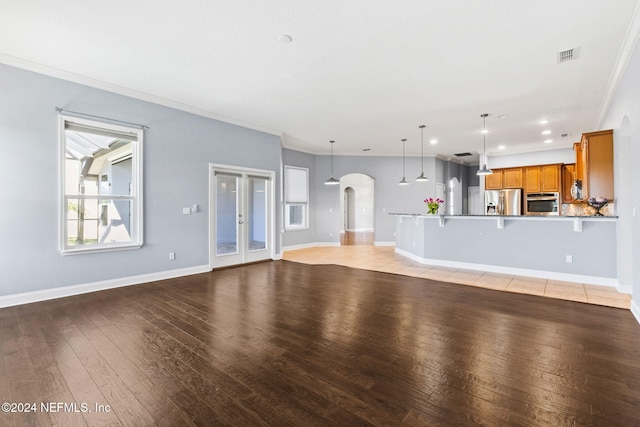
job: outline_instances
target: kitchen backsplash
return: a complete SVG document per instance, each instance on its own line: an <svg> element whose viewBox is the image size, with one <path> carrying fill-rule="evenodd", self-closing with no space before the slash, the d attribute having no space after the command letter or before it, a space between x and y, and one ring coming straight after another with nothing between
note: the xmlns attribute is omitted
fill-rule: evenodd
<svg viewBox="0 0 640 427"><path fill-rule="evenodd" d="M561 215L566 216L593 216L597 210L585 203L574 203L572 204L561 204ZM605 216L615 216L615 203L610 203L603 207L600 212Z"/></svg>

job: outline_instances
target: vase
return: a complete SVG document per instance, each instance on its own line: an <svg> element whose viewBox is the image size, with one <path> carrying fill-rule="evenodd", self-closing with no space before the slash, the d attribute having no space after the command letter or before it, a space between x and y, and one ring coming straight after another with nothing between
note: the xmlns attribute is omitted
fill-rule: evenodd
<svg viewBox="0 0 640 427"><path fill-rule="evenodd" d="M438 207L432 207L434 208L429 208L428 213L430 214L434 214L434 215L438 213Z"/></svg>

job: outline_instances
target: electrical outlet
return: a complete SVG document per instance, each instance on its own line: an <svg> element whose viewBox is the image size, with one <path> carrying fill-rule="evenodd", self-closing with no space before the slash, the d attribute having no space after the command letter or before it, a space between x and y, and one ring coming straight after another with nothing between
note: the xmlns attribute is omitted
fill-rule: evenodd
<svg viewBox="0 0 640 427"><path fill-rule="evenodd" d="M565 256L566 263L572 263L572 255L566 255L566 258Z"/></svg>
<svg viewBox="0 0 640 427"><path fill-rule="evenodd" d="M182 209L182 213L185 215L190 215L191 213L191 208L189 207L185 207Z"/></svg>
<svg viewBox="0 0 640 427"><path fill-rule="evenodd" d="M175 252L169 252L169 260L175 260Z"/></svg>

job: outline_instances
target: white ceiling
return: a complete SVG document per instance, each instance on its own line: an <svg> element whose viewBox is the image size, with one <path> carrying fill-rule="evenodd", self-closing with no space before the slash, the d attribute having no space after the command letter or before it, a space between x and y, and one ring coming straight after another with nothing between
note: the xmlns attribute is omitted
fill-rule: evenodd
<svg viewBox="0 0 640 427"><path fill-rule="evenodd" d="M425 153L450 156L461 151L482 152L482 113L488 113L487 153L500 154L569 147L584 132L596 130L626 61L637 40L638 0L401 0L194 0L181 2L165 0L67 0L60 2L29 0L0 0L0 61L281 135L285 146L313 153L326 153L333 138L336 154L350 154L391 155L402 154L401 138L407 138L407 155L420 155L420 124L425 124ZM557 52L578 47L578 59L558 64ZM287 45L278 39L284 33L294 39ZM538 123L543 117L550 121L546 126ZM549 136L540 135L544 129L552 130ZM427 144L436 137L438 145Z"/></svg>

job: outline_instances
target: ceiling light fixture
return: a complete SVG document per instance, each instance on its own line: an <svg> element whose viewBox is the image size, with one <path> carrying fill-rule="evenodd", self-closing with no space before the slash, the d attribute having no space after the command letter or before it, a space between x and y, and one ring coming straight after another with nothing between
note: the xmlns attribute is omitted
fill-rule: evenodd
<svg viewBox="0 0 640 427"><path fill-rule="evenodd" d="M553 141L552 139L548 139L544 141L545 144L549 144L553 142Z"/></svg>
<svg viewBox="0 0 640 427"><path fill-rule="evenodd" d="M340 183L340 181L334 178L333 173L333 144L336 142L332 140L330 141L331 151L331 177L324 182L325 185L336 185Z"/></svg>
<svg viewBox="0 0 640 427"><path fill-rule="evenodd" d="M421 182L425 182L430 180L424 174L424 142L423 137L425 125L420 125L419 127L421 130L421 160L422 164L421 169L421 175L415 179L417 180L415 181Z"/></svg>
<svg viewBox="0 0 640 427"><path fill-rule="evenodd" d="M546 135L547 135L551 134L551 130L545 130L541 132L541 134Z"/></svg>
<svg viewBox="0 0 640 427"><path fill-rule="evenodd" d="M438 143L437 139L431 139L430 142L431 145L436 145Z"/></svg>
<svg viewBox="0 0 640 427"><path fill-rule="evenodd" d="M482 167L482 168L477 171L477 175L481 176L484 175L488 175L493 173L492 170L491 170L487 168L486 155L486 117L489 115L486 113L480 115L483 119L483 157L484 163Z"/></svg>
<svg viewBox="0 0 640 427"><path fill-rule="evenodd" d="M292 40L293 40L291 36L287 34L283 34L279 36L279 41L284 44L287 44L292 42Z"/></svg>
<svg viewBox="0 0 640 427"><path fill-rule="evenodd" d="M403 175L402 179L399 183L399 185L407 185L410 183L406 180L405 175L405 149L406 139L402 139L403 147Z"/></svg>

